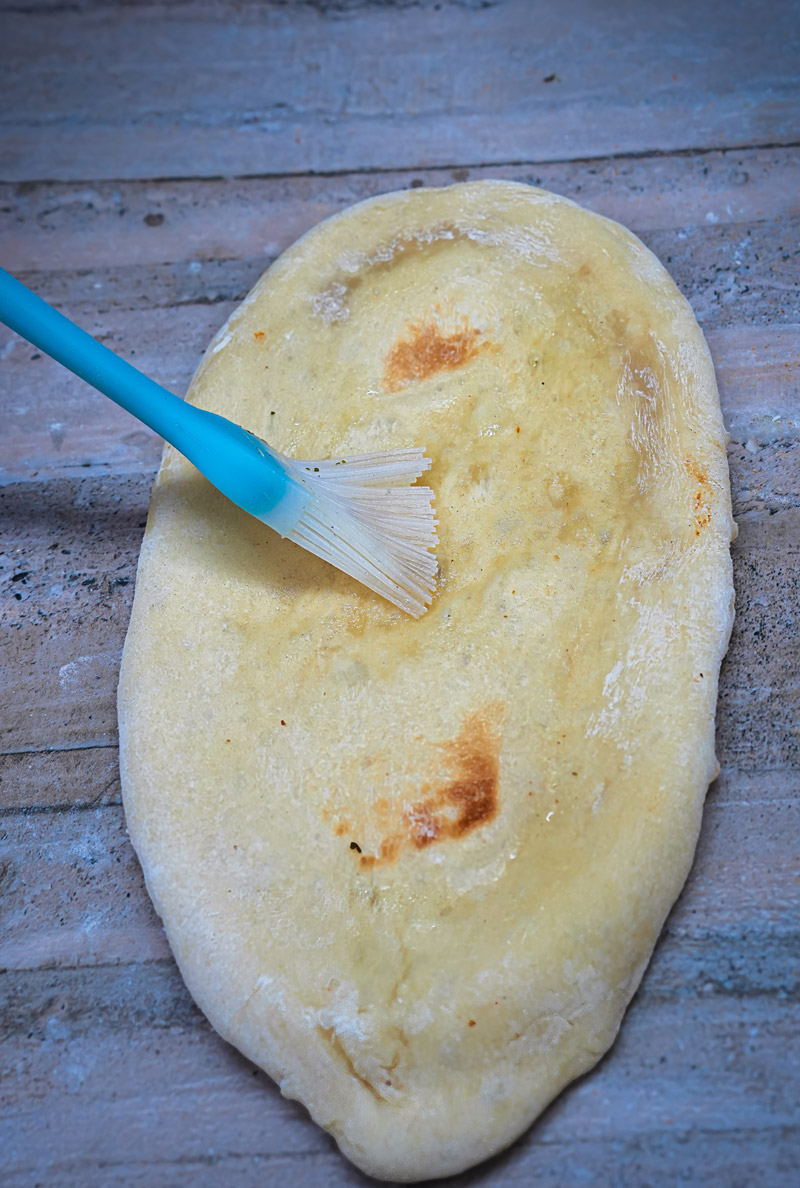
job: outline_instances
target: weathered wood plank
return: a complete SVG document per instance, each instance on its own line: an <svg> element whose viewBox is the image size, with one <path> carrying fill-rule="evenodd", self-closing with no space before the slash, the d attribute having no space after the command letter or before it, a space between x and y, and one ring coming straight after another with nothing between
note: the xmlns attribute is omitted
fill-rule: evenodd
<svg viewBox="0 0 800 1188"><path fill-rule="evenodd" d="M780 238L770 220L731 224L721 227L693 226L638 234L667 266L682 292L692 303L699 321L705 328L791 324L797 321L796 280L800 251L794 242L800 233L800 214L782 217ZM86 266L96 259L93 251L80 269L16 270L22 280L78 321L122 310L148 310L198 306L230 306L241 301L275 256L258 255L235 258ZM9 355L17 348L3 344Z"/></svg>
<svg viewBox="0 0 800 1188"><path fill-rule="evenodd" d="M0 859L5 864L2 891L4 925L0 948L0 968L11 969L138 962L167 957L169 951L163 929L147 895L141 871L126 834L122 809L116 806L93 811L28 814L4 817Z"/></svg>
<svg viewBox="0 0 800 1188"><path fill-rule="evenodd" d="M409 184L409 174L193 183L63 186L3 187L0 255L30 283L94 333L176 391L184 390L209 338L277 252L319 218L380 189ZM725 410L735 439L745 442L765 428L774 439L773 416L794 429L800 398L800 349L795 300L800 224L800 149L766 152L714 153L698 158L652 158L632 163L508 168L502 174L550 186L635 227L659 254L693 304L710 339L719 371ZM87 464L105 471L136 470L156 463L160 443L135 421L5 329L0 329L0 402L8 409L0 462L6 481L38 473L73 473ZM451 171L411 180L451 181Z"/></svg>
<svg viewBox="0 0 800 1188"><path fill-rule="evenodd" d="M692 1127L691 1131L668 1131L607 1141L585 1141L576 1136L564 1143L540 1145L533 1138L531 1151L521 1158L513 1151L474 1171L446 1181L448 1188L463 1188L478 1184L491 1188L527 1188L534 1180L539 1188L564 1188L564 1184L600 1183L622 1188L674 1188L689 1162L695 1173L702 1170L704 1188L745 1188L763 1181L768 1168L770 1188L796 1188L798 1131L794 1126L773 1130L707 1131ZM104 1161L101 1171L83 1162L77 1170L59 1171L57 1180L47 1182L54 1188L153 1188L153 1175L164 1176L169 1188L262 1188L265 1182L280 1188L350 1188L375 1183L360 1176L332 1151L292 1156L281 1154L238 1155L213 1153L154 1166L143 1159L110 1165ZM7 1182L9 1188L27 1188L40 1182L35 1179L11 1177ZM442 1181L427 1181L430 1188Z"/></svg>
<svg viewBox="0 0 800 1188"><path fill-rule="evenodd" d="M4 814L0 859L6 868L1 887L5 931L0 939L0 969L12 969L142 962L168 954L162 928L147 896L138 864L126 835L121 806L110 806L90 811ZM780 936L797 935L800 895L794 850L785 841L800 831L800 775L762 776L748 785L760 789L757 809L739 797L737 804L710 796L696 862L684 896L669 921L669 936L680 945L685 937L695 946L712 936L718 949L724 948L722 937L752 935L746 949L757 947L762 936L779 945ZM668 968L682 990L696 989L697 967L690 961L674 960ZM775 971L750 974L751 983L763 976L775 983ZM720 974L712 975L713 945L709 957L708 979L720 981ZM687 974L695 983L682 984ZM676 985L662 991L676 993ZM800 969L800 954L793 971ZM783 974L791 980L790 967Z"/></svg>
<svg viewBox="0 0 800 1188"><path fill-rule="evenodd" d="M0 755L0 815L7 809L63 810L74 808L96 808L104 805L121 803L118 747L113 745L79 748L71 750L28 752Z"/></svg>
<svg viewBox="0 0 800 1188"><path fill-rule="evenodd" d="M729 649L722 666L717 711L717 751L720 764L748 770L800 766L800 633L798 629L798 591L800 587L800 506L780 513L755 512L739 517L739 535L732 547L736 593L736 615Z"/></svg>
<svg viewBox="0 0 800 1188"><path fill-rule="evenodd" d="M798 25L793 0L773 0L768 21L745 0L723 6L682 0L665 8L648 5L646 20L631 18L629 5L572 0L558 6L514 0L488 5L453 3L392 6L242 5L221 1L178 5L68 6L51 12L17 11L3 18L4 68L0 77L0 111L9 113L0 125L0 171L8 180L220 176L332 171L607 156L618 153L791 143L798 139L796 80Z"/></svg>
<svg viewBox="0 0 800 1188"><path fill-rule="evenodd" d="M129 614L135 565L145 518L151 478L150 474L120 478L63 479L14 485L0 490L0 502L7 535L6 554L0 557L0 627L4 661L0 674L1 752L43 751L111 743L116 739L116 686L119 660ZM740 535L733 548L739 610L720 688L717 746L722 765L749 771L797 765L800 748L798 700L800 685L800 637L796 623L800 557L800 508L788 451L784 488L772 493L767 476L756 473L765 454L744 449L731 453L736 488L744 488L753 510L740 517Z"/></svg>
<svg viewBox="0 0 800 1188"><path fill-rule="evenodd" d="M768 1169L770 1188L797 1188L799 1130L795 1127L714 1131L701 1129L677 1130L673 1127L656 1133L587 1141L575 1136L559 1144L528 1138L519 1155L517 1148L474 1171L446 1181L448 1188L467 1188L474 1185L496 1188L527 1188L534 1181L538 1188L562 1188L566 1185L592 1183L613 1185L617 1188L674 1188L690 1165L695 1175L702 1171L704 1188L744 1188L762 1182ZM262 1188L265 1183L276 1188L360 1188L375 1182L361 1176L333 1151L309 1152L300 1156L265 1152L242 1156L212 1148L203 1157L182 1157L166 1163L143 1159L95 1164L85 1159L67 1169L60 1167L56 1179L48 1179L48 1188L153 1188L154 1176L171 1188ZM35 1188L41 1182L35 1170L7 1179L8 1188ZM431 1188L443 1181L427 1181Z"/></svg>
<svg viewBox="0 0 800 1188"><path fill-rule="evenodd" d="M659 155L622 159L347 174L333 177L305 176L157 182L36 183L0 184L0 254L10 271L52 273L91 268L99 280L113 278L116 268L196 262L206 266L274 257L317 222L357 202L394 190L494 177L536 185L571 198L642 233L684 229L687 240L700 229L767 222L800 212L800 147L703 152L676 156ZM780 236L788 253L798 250L792 238ZM175 284L186 285L196 273L186 276L176 271ZM214 274L194 282L214 289ZM50 298L62 303L62 293L53 288ZM74 303L75 292L65 294Z"/></svg>
<svg viewBox="0 0 800 1188"><path fill-rule="evenodd" d="M1 327L0 340L9 352L0 368L0 400L4 406L7 434L2 452L2 482L15 478L62 472L73 473L89 466L103 473L135 473L156 467L161 454L161 441L141 423L77 377ZM184 393L210 339L233 308L214 305L180 309L97 312L93 317L79 319L83 327L169 390Z"/></svg>
<svg viewBox="0 0 800 1188"><path fill-rule="evenodd" d="M406 174L197 183L5 187L0 198L0 255L35 288L108 343L176 391L184 390L208 340L276 253L318 219L378 190L410 183ZM565 192L643 232L692 302L712 342L732 432L742 442L757 434L762 420L774 438L772 417L781 416L785 425L800 405L800 347L794 300L800 227L800 149L766 152L714 153L698 158L653 158L634 162L515 168L499 172ZM160 446L156 439L128 416L5 329L0 329L0 401L8 410L0 457L6 481L36 473L73 473L87 463L103 470L137 470L156 462ZM451 181L451 170L415 180Z"/></svg>
<svg viewBox="0 0 800 1188"><path fill-rule="evenodd" d="M760 445L776 445L796 442L800 434L800 325L796 326L728 327L723 330L707 329L706 336L716 370L721 402L726 425L734 441L750 445L751 452Z"/></svg>
<svg viewBox="0 0 800 1188"><path fill-rule="evenodd" d="M172 1183L235 1183L364 1184L364 1178L336 1154L332 1144L293 1103L285 1102L265 1078L200 1024L188 1029L159 1026L149 1014L136 1026L108 1032L95 1008L85 1020L61 1011L57 992L42 1036L35 1034L7 1044L13 1076L6 1081L2 1134L7 1182L21 1186L42 1177L49 1186ZM769 1166L791 1166L797 1138L797 1069L789 1054L799 1019L797 1006L774 1001L738 1002L714 995L705 998L694 1044L687 1041L685 1003L635 1000L613 1053L592 1073L569 1088L507 1155L449 1183L499 1186L525 1183L545 1172L546 1183L583 1182L590 1169L592 1182L674 1183L699 1143L707 1159L717 1148L725 1166L728 1142L746 1134L741 1152L762 1152L768 1139L772 1145ZM619 1180L620 1156L647 1170L647 1179ZM579 1180L556 1180L565 1168L585 1171ZM712 1178L702 1180L728 1188L743 1181ZM677 1136L673 1145L658 1136Z"/></svg>
<svg viewBox="0 0 800 1188"><path fill-rule="evenodd" d="M0 512L4 525L4 552L0 557L0 626L3 660L0 673L0 751L19 751L104 744L116 740L115 690L121 652L132 601L136 561L144 527L152 474L135 477L0 488Z"/></svg>

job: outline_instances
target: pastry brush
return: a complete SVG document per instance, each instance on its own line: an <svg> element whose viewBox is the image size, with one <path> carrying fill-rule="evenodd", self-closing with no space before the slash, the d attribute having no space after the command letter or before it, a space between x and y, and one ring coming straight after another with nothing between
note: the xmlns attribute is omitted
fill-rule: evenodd
<svg viewBox="0 0 800 1188"><path fill-rule="evenodd" d="M423 614L431 600L437 566L434 550L437 542L431 489L411 485L431 464L419 447L322 460L295 460L275 450L257 436L221 416L196 407L178 398L109 350L0 268L0 320L153 429L188 459L229 499L283 536L339 568L414 617Z"/></svg>

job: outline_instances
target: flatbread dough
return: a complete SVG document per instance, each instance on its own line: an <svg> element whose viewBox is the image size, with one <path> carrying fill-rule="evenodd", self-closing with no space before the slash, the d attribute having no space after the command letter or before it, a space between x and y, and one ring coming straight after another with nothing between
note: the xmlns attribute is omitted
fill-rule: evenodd
<svg viewBox="0 0 800 1188"><path fill-rule="evenodd" d="M433 461L442 572L431 610L417 622L232 506L169 447L154 490L120 685L121 760L127 825L188 989L217 1030L305 1105L356 1165L378 1177L409 1180L455 1173L509 1144L562 1088L609 1048L692 860L706 787L716 773L713 738L718 672L732 623L731 512L723 426L710 356L688 305L656 258L626 229L541 190L502 181L386 195L354 207L314 229L273 265L215 338L193 382L188 398L241 423L289 454L309 458L423 444Z"/></svg>

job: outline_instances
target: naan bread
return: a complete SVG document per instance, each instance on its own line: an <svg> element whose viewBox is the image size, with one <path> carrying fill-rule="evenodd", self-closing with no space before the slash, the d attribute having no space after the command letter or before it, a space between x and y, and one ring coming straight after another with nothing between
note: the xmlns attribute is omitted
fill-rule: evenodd
<svg viewBox="0 0 800 1188"><path fill-rule="evenodd" d="M625 229L542 190L497 181L386 195L350 209L311 231L271 268L212 343L188 398L251 429L284 452L308 458L422 444L433 460L442 572L431 610L417 622L233 507L169 447L154 492L119 691L123 786L129 831L188 988L216 1029L302 1103L358 1166L376 1176L407 1181L457 1172L509 1144L568 1082L591 1067L610 1045L692 861L705 791L716 773L713 739L718 672L732 623L731 512L723 426L710 356L688 305L654 256Z"/></svg>

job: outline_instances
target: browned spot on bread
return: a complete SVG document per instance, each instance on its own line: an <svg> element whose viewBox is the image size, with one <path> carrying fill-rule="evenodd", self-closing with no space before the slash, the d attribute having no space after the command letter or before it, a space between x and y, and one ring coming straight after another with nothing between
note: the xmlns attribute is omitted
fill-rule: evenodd
<svg viewBox="0 0 800 1188"><path fill-rule="evenodd" d="M446 776L421 786L419 799L396 812L376 854L361 854L359 860L364 868L395 861L404 849L423 849L434 843L463 838L493 820L499 810L499 764L501 705L493 703L484 710L468 716L456 738L439 746L440 765Z"/></svg>
<svg viewBox="0 0 800 1188"><path fill-rule="evenodd" d="M697 461L691 457L684 460L684 467L689 475L695 478L698 483L703 484L708 483L708 478L706 473Z"/></svg>
<svg viewBox="0 0 800 1188"><path fill-rule="evenodd" d="M433 319L408 324L405 338L400 339L387 354L384 366L384 385L387 391L394 392L412 382L419 382L443 371L457 369L491 347L490 343L481 340L481 332L470 325L465 316L451 333L445 333L440 325Z"/></svg>
<svg viewBox="0 0 800 1188"><path fill-rule="evenodd" d="M693 507L695 530L695 535L699 536L702 529L708 526L711 520L710 501L711 486L707 474L695 459L687 458L684 462L684 466L687 472L698 484L698 488L693 497Z"/></svg>

